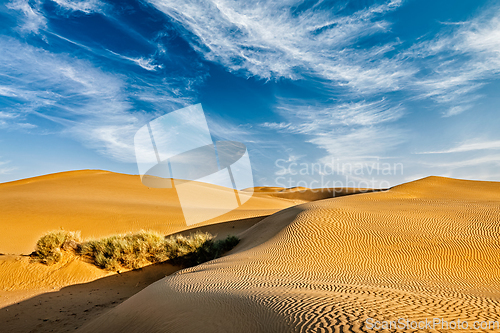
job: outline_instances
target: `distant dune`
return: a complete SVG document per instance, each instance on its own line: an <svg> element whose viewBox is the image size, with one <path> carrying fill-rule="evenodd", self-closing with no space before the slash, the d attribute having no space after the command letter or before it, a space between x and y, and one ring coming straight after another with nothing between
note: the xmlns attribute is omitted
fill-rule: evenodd
<svg viewBox="0 0 500 333"><path fill-rule="evenodd" d="M312 200L310 194L306 191L291 198L283 198L273 193L255 193L252 198L237 209L215 218L196 225L186 226L176 191L172 189L149 188L141 183L139 176L121 174L98 170L80 170L53 174L0 184L0 307L44 292L58 290L67 286L96 280L114 274L99 269L75 258L67 258L62 262L50 267L39 264L30 264L27 255L33 251L37 240L46 232L59 229L71 231L81 231L83 238L93 238L122 233L136 232L142 229L159 231L166 235L183 231L187 233L198 231L209 232L221 238L239 233L249 228L266 216L291 206ZM214 197L234 190L195 182L200 189ZM197 202L187 203L196 206Z"/></svg>
<svg viewBox="0 0 500 333"><path fill-rule="evenodd" d="M37 239L46 232L56 229L81 230L83 238L98 237L113 234L138 231L142 229L154 230L167 234L187 229L175 189L164 189L148 188L141 183L139 176L129 175L96 170L83 170L48 175L7 183L0 184L0 209L2 216L0 220L0 253L9 254L28 254L32 252ZM235 211L205 222L207 224L259 216L266 216L302 201L297 201L257 194ZM211 186L215 196L218 191L234 191L226 188Z"/></svg>
<svg viewBox="0 0 500 333"><path fill-rule="evenodd" d="M347 196L308 203L286 209L264 219L240 235L242 241L228 256L173 274L151 285L83 327L79 332L327 332L366 331L365 320L372 318L379 321L404 319L415 320L437 317L447 320L466 320L471 324L477 320L500 320L500 184L493 182L466 181L436 177L431 177L394 187L388 191Z"/></svg>
<svg viewBox="0 0 500 333"><path fill-rule="evenodd" d="M240 208L211 220L187 227L174 189L155 189L144 186L138 177L104 171L81 170L32 178L0 185L0 252L8 254L0 256L0 332L64 332L78 328L80 332L353 332L368 331L364 320L396 320L403 318L414 320L437 317L447 320L481 320L500 321L500 183L459 180L439 177L431 177L398 186L386 191L358 194L353 189L253 188L254 196ZM224 237L229 234L238 235L242 241L224 257L183 271L168 263L149 266L140 270L116 273L102 270L72 255L52 266L29 262L29 257L18 255L32 252L37 239L45 232L61 228L68 230L81 230L84 238L151 229L167 234L206 231ZM198 183L215 194L233 190Z"/></svg>
<svg viewBox="0 0 500 333"><path fill-rule="evenodd" d="M354 194L385 190L385 189L352 188L327 188L311 189L303 187L286 188L274 187L256 187L254 190L256 194L266 194L273 197L291 200L296 200L306 202L321 200L336 197L340 197Z"/></svg>
<svg viewBox="0 0 500 333"><path fill-rule="evenodd" d="M281 199L257 194L238 209L198 225L186 226L175 190L148 188L141 183L139 176L121 174L97 170L82 170L48 175L0 184L0 255L0 272L0 306L5 306L43 292L57 290L66 286L91 281L108 276L114 273L107 272L74 258L67 258L62 262L50 267L39 264L30 264L28 258L19 254L29 255L34 249L37 240L46 232L59 229L71 231L81 231L84 238L91 238L123 233L136 232L142 229L153 230L168 234L225 221L239 221L240 223L227 223L215 229L206 229L222 237L240 232L250 227L264 217L302 201ZM211 186L211 190L215 196L221 191L234 191L226 188ZM206 187L211 185L197 184Z"/></svg>

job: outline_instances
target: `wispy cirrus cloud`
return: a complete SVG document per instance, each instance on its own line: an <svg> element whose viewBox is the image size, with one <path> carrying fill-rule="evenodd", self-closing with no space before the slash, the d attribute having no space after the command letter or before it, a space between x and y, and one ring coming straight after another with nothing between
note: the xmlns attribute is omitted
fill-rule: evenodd
<svg viewBox="0 0 500 333"><path fill-rule="evenodd" d="M325 150L329 157L356 159L383 153L401 142L401 131L393 127L391 123L401 118L406 110L400 105L392 105L383 99L376 101L362 101L350 103L312 106L297 100L281 101L278 106L279 113L289 122L273 123L264 123L260 126L284 132L305 135L309 137L308 142L312 143Z"/></svg>
<svg viewBox="0 0 500 333"><path fill-rule="evenodd" d="M109 50L107 50L107 51L116 56L120 58L131 62L134 63L144 69L150 71L154 71L163 67L161 64L155 64L155 60L152 58L148 58L142 57L136 58L125 56Z"/></svg>
<svg viewBox="0 0 500 333"><path fill-rule="evenodd" d="M23 126L28 118L41 117L59 125L64 135L73 137L115 159L130 162L134 162L133 138L134 132L155 114L144 113L134 108L132 102L137 101L152 103L158 103L158 111L179 108L186 104L188 99L175 96L166 82L162 87L150 88L142 87L134 92L134 86L122 76L104 72L87 61L60 54L55 54L8 38L0 37L0 71L5 77L0 84L0 89L9 100L10 107L3 110L0 118L11 128L15 126ZM151 101L149 95L160 96Z"/></svg>
<svg viewBox="0 0 500 333"><path fill-rule="evenodd" d="M23 33L39 33L39 30L47 27L47 21L44 15L40 12L39 8L40 2L35 2L32 6L28 0L14 0L6 4L6 7L9 9L19 11L24 14L19 18L22 23L19 27L19 30Z"/></svg>
<svg viewBox="0 0 500 333"><path fill-rule="evenodd" d="M500 31L498 7L490 7L487 12L459 24L443 24L443 30L436 35L430 35L408 47L391 32L391 21L385 17L405 4L401 1L390 1L348 10L342 5L326 7L323 2L274 1L251 3L230 0L206 1L177 1L149 0L151 4L181 25L191 46L206 59L220 64L230 71L249 77L255 77L266 80L279 80L283 79L317 81L317 91L326 101L333 94L337 100L329 105L313 105L307 100L278 98L275 110L284 120L279 122L266 122L261 126L281 132L306 135L307 141L326 151L325 158L340 156L355 158L367 155L384 155L406 140L406 132L400 128L398 122L406 112L405 104L383 96L396 92L408 100L432 100L437 110L444 117L455 116L474 108L481 96L478 92L500 69L498 44ZM377 36L389 36L376 43L362 44L366 40Z"/></svg>
<svg viewBox="0 0 500 333"><path fill-rule="evenodd" d="M52 0L62 9L67 11L74 12L82 12L86 14L92 13L103 12L107 5L101 1L97 0Z"/></svg>
<svg viewBox="0 0 500 333"><path fill-rule="evenodd" d="M18 12L17 18L22 22L18 29L23 33L33 33L39 35L49 46L51 42L48 37L56 37L62 40L98 56L123 60L127 61L149 71L153 71L163 68L163 65L157 63L154 55L133 57L110 50L98 45L97 46L90 41L90 45L85 45L85 42L71 39L51 30L47 24L49 22L45 12L42 9L44 3L53 2L57 5L56 12L59 16L64 17L75 15L94 15L98 14L114 21L125 34L131 35L142 43L148 45L152 50L161 49L156 53L164 53L164 49L154 41L148 40L129 27L112 18L106 11L112 11L110 5L98 0L82 0L70 1L64 0L44 1L42 0L33 2L26 0L14 0L6 4L7 9Z"/></svg>
<svg viewBox="0 0 500 333"><path fill-rule="evenodd" d="M8 3L13 19L7 24L18 24L18 28L5 28L10 36L0 39L0 91L0 97L4 102L0 122L2 128L62 132L109 156L122 161L133 161L132 137L136 129L160 111L177 109L195 100L204 80L214 73L223 71L250 79L248 85L274 91L262 109L275 111L268 121L261 111L254 126L236 115L232 120L213 117L213 131L216 136L268 146L287 148L278 133L294 134L302 146L293 153L301 156L311 151L315 158L341 157L355 161L371 156L388 157L403 141L418 138L419 133L408 134L404 129L413 129L412 120L421 125L426 123L416 114L423 110L429 120L453 123L470 114L480 104L483 90L500 72L500 11L497 5L488 5L482 14L459 22L444 22L440 31L434 30L419 38L407 41L401 33L404 29L394 18L407 2L396 0L382 0L364 2L346 1L297 0L254 2L238 0L154 0L122 2L53 0L13 0ZM463 137L447 139L464 143L446 152L475 151L475 158L493 148L482 148ZM86 28L90 21L101 26L78 30L74 24ZM215 74L211 89L217 89L218 79ZM96 27L106 32L106 37L94 32ZM442 156L446 163L453 163L452 156ZM224 108L232 103L218 103ZM400 150L402 156L412 155Z"/></svg>
<svg viewBox="0 0 500 333"><path fill-rule="evenodd" d="M476 151L489 150L493 150L500 149L500 140L495 140L493 141L482 141L468 142L462 143L452 148L445 150L436 151L420 152L416 154L441 154L458 153Z"/></svg>
<svg viewBox="0 0 500 333"><path fill-rule="evenodd" d="M423 68L431 69L431 73L415 79L415 86L423 98L431 98L448 109L442 112L443 118L456 115L473 108L474 102L482 96L476 92L500 73L500 8L498 6L489 9L471 20L459 24L430 40L415 44L411 49L404 53L404 56L413 59L424 59Z"/></svg>
<svg viewBox="0 0 500 333"><path fill-rule="evenodd" d="M11 172L16 170L19 168L12 166L8 166L8 164L12 161L4 161L0 160L0 175L3 175L11 173Z"/></svg>
<svg viewBox="0 0 500 333"><path fill-rule="evenodd" d="M391 24L383 19L383 15L396 9L403 3L399 0L395 0L362 8L349 14L342 14L346 4L340 4L331 8L322 8L321 1L307 5L301 1L271 1L252 3L231 0L213 1L173 1L151 0L150 3L176 21L189 33L185 36L190 40L191 45L207 59L221 64L230 70L265 79L277 79L281 78L298 79L304 78L304 74L316 76L359 90L369 89L374 91L398 89L397 78L408 74L408 70L383 60L378 63L370 63L367 59L380 58L393 49L393 45L389 44L364 50L355 51L352 46L362 39L375 34L387 32Z"/></svg>
<svg viewBox="0 0 500 333"><path fill-rule="evenodd" d="M406 49L401 49L399 39L394 37L384 42L361 48L356 46L366 38L391 32L391 22L384 17L404 4L402 1L389 1L345 12L344 5L325 7L322 2L272 1L248 4L244 2L232 0L207 1L175 1L149 0L151 4L175 20L187 31L186 35L192 46L208 60L219 63L232 71L265 79L304 79L304 75L315 77L325 84L325 93L334 88L340 90L350 98L354 95L370 98L378 94L403 90L409 98L432 99L440 106L444 117L457 115L470 109L479 97L476 93L491 77L499 72L500 9L494 6L470 21L442 24L446 28L439 34L416 43Z"/></svg>
<svg viewBox="0 0 500 333"><path fill-rule="evenodd" d="M484 166L490 164L500 166L500 155L488 155L484 156L456 161L446 162L440 162L422 163L436 168L438 167L446 170L464 168L469 167Z"/></svg>
<svg viewBox="0 0 500 333"><path fill-rule="evenodd" d="M111 51L105 45L86 40L81 41L52 31L42 7L43 2L33 2L15 0L6 6L22 25L17 29L23 33L29 32L38 34L47 44L34 46L14 37L0 36L0 96L4 105L0 118L0 127L11 130L17 129L34 130L38 133L59 133L77 140L112 159L125 162L135 162L133 139L135 132L151 118L182 107L193 101L194 92L193 88L203 80L203 75L194 75L188 67L183 74L170 77L150 77L130 71L116 70L117 64L129 62L149 72L156 72L164 67L151 56L141 56L133 57ZM110 6L100 1L76 1L56 0L56 15L68 16L74 13L104 17ZM120 22L115 22L126 36L133 35L141 45L155 46L157 41L147 39ZM79 51L74 55L70 55L59 49L62 42ZM43 129L33 125L41 119L45 120ZM109 63L103 64L103 57Z"/></svg>
<svg viewBox="0 0 500 333"><path fill-rule="evenodd" d="M302 125L297 130L298 133L311 134L315 131L342 126L370 126L397 120L402 117L404 113L404 109L401 104L393 106L384 99L368 102L364 100L357 102L348 102L340 104L334 103L323 105L301 105L301 101L291 99L280 99L281 103L276 107L283 116L296 118Z"/></svg>

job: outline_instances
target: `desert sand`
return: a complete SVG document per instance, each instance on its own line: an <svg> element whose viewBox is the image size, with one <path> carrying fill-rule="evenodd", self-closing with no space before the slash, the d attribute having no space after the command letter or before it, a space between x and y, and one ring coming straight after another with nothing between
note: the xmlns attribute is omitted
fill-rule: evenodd
<svg viewBox="0 0 500 333"><path fill-rule="evenodd" d="M100 170L82 170L53 174L0 184L0 209L2 213L0 240L0 253L9 254L27 254L31 253L38 238L48 231L62 229L71 231L80 230L84 239L120 233L133 232L141 230L152 230L168 234L186 229L186 225L177 195L174 189L149 188L142 184L139 176L114 173ZM275 197L256 195L234 211L196 226L251 217L265 216L304 201L290 200ZM199 188L210 186L215 196L220 192L232 192L233 190L199 183Z"/></svg>
<svg viewBox="0 0 500 333"><path fill-rule="evenodd" d="M308 203L286 209L264 219L240 235L242 242L225 257L176 273L156 282L83 327L79 332L354 332L366 331L365 320L371 318L381 321L405 318L413 321L437 317L450 321L460 319L472 323L477 320L500 320L500 187L499 183L456 180L437 177L431 177L396 187L384 192L360 194Z"/></svg>
<svg viewBox="0 0 500 333"><path fill-rule="evenodd" d="M307 189L254 188L254 197L237 210L201 224L187 227L172 189L151 189L142 185L138 177L102 171L78 171L34 178L0 185L0 201L4 218L0 223L5 233L0 234L1 252L16 254L0 256L0 312L1 332L61 332L78 329L82 332L331 332L366 331L365 319L372 318L380 321L404 318L415 320L438 317L448 320L500 320L500 184L495 182L466 181L439 177L431 177L398 186L386 191L343 196L354 192L350 189L326 189L320 192ZM84 238L149 229L169 234L178 232L207 231L222 237L236 233L242 241L222 258L184 270L166 263L127 272L106 272L76 258L69 257L50 268L18 255L32 252L38 237L46 231L62 228L69 230L81 230Z"/></svg>
<svg viewBox="0 0 500 333"><path fill-rule="evenodd" d="M99 170L82 170L53 174L0 184L0 228L0 306L4 311L0 312L1 331L18 332L64 330L68 327L79 326L86 320L126 299L151 283L179 269L168 264L156 265L137 271L118 274L102 270L75 257L65 257L63 261L50 267L37 263L31 263L28 255L34 250L37 239L48 231L56 230L81 231L84 239L145 230L152 230L167 234L183 233L188 234L195 231L210 232L220 238L240 233L271 214L288 207L315 199L319 194L308 189L293 198L282 198L280 193L260 193L257 187L252 198L237 209L216 218L194 225L186 226L175 189L148 188L141 183L139 176L120 174ZM200 189L212 193L215 198L221 194L234 193L229 189L198 183ZM333 194L331 190L319 191L322 196L344 195L347 191L340 189ZM97 301L88 301L91 294ZM286 196L287 189L281 189ZM254 191L250 188L246 193Z"/></svg>

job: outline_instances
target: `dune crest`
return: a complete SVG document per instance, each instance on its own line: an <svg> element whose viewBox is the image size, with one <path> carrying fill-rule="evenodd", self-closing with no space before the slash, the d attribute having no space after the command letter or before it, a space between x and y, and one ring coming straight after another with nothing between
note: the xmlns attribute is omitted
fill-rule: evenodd
<svg viewBox="0 0 500 333"><path fill-rule="evenodd" d="M167 234L187 229L182 210L175 189L165 189L149 188L143 185L138 175L128 175L99 170L80 170L47 175L0 184L0 209L2 216L0 223L0 253L9 254L27 254L31 253L38 238L48 231L62 229L72 231L81 231L84 238L100 237L119 233L136 232L142 229L153 230ZM265 216L303 201L256 194L238 209L194 226L199 226L245 218ZM226 192L233 193L232 189L199 183L198 186L215 197Z"/></svg>
<svg viewBox="0 0 500 333"><path fill-rule="evenodd" d="M309 203L283 210L263 220L240 235L242 240L230 255L174 274L155 283L82 328L79 332L310 332L366 331L365 320L372 318L380 321L404 318L415 320L437 317L449 320L488 320L500 321L500 238L500 183L466 181L436 177L431 177L394 187L389 191L348 196Z"/></svg>
<svg viewBox="0 0 500 333"><path fill-rule="evenodd" d="M100 170L78 170L46 175L0 184L0 210L3 214L0 223L0 306L4 306L43 292L58 290L62 287L96 280L110 274L74 258L66 258L65 263L48 267L39 263L29 264L29 258L24 256L34 251L37 240L46 233L54 230L81 231L84 239L96 238L125 233L133 233L142 230L152 230L167 234L198 231L211 232L221 238L246 230L266 216L280 210L309 200L307 193L295 199L280 198L263 193L255 193L250 200L237 209L207 221L191 226L186 225L176 191L172 189L149 188L143 185L138 175L129 175ZM193 182L195 191L197 186L210 194L205 204L221 193L234 195L233 189Z"/></svg>

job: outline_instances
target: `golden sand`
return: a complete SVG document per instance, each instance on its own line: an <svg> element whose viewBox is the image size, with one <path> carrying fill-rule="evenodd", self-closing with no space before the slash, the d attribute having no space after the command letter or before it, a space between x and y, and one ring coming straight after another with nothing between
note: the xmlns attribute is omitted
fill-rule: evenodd
<svg viewBox="0 0 500 333"><path fill-rule="evenodd" d="M290 200L256 195L236 210L200 224L187 227L174 189L162 189L148 188L141 183L139 176L128 175L96 170L84 170L53 174L0 184L0 255L0 286L0 308L49 291L57 291L66 286L93 281L113 274L97 268L76 258L67 258L62 262L49 267L38 263L32 264L26 255L33 251L37 240L47 232L60 229L71 231L81 231L83 239L94 238L123 233L136 232L142 230L153 230L167 234L187 230L195 230L204 224L209 228L202 230L218 234L218 238L244 231L264 217L282 209L296 204L296 200ZM199 187L210 188L214 197L223 191L232 193L233 190L198 183ZM221 224L215 229L208 226L226 221L235 221Z"/></svg>
<svg viewBox="0 0 500 333"><path fill-rule="evenodd" d="M56 229L81 230L84 238L150 229L168 234L176 232L208 231L221 237L238 233L242 241L223 258L175 273L180 268L165 264L153 265L140 270L120 273L103 271L77 258L69 256L52 267L29 262L29 258L17 255L0 255L0 332L63 332L77 328L82 332L321 332L366 331L365 320L397 320L401 318L416 320L438 317L447 320L500 320L500 184L432 177L394 187L387 191L344 196L353 193L353 189L327 189L320 191L308 189L254 188L254 197L240 208L214 219L189 227L185 224L175 190L149 188L141 184L139 177L102 171L74 171L0 184L1 221L0 252L19 254L32 252L37 239L45 232ZM232 190L211 186L214 192Z"/></svg>
<svg viewBox="0 0 500 333"><path fill-rule="evenodd" d="M179 231L187 228L175 189L148 188L142 184L139 176L121 174L96 170L83 170L48 175L7 183L0 184L0 210L2 215L0 222L0 253L9 254L28 254L32 252L38 238L48 231L62 229L70 231L80 230L84 239L120 233L136 232L142 229L153 230L167 234ZM296 201L273 197L256 195L236 210L198 225L202 225L245 218L269 215L279 210L295 205ZM217 196L219 192L232 192L233 190L214 186L209 189ZM208 185L199 184L200 189Z"/></svg>
<svg viewBox="0 0 500 333"><path fill-rule="evenodd" d="M438 317L447 320L466 320L470 325L477 320L500 320L500 183L468 181L430 177L396 187L386 192L370 193L312 202L283 210L263 220L240 235L242 241L228 256L188 269L180 271L153 284L82 328L79 332L358 332L366 329L365 320L372 318L379 321L405 318L412 321Z"/></svg>
<svg viewBox="0 0 500 333"><path fill-rule="evenodd" d="M139 176L120 174L98 170L83 170L53 174L0 184L0 307L4 307L35 295L49 291L57 291L66 286L93 281L113 274L99 269L76 258L67 258L62 262L50 267L40 264L32 264L26 255L33 251L37 240L45 233L54 230L80 231L85 239L146 230L152 230L167 234L185 231L188 233L198 231L209 232L221 238L244 231L258 222L264 217L280 210L310 200L307 193L294 199L279 198L271 193L256 193L251 199L235 210L199 224L190 226L186 225L175 189L159 189L146 187L141 182ZM233 190L215 186L193 182L195 192L199 189L209 193L205 205L211 199L227 193L234 195Z"/></svg>

